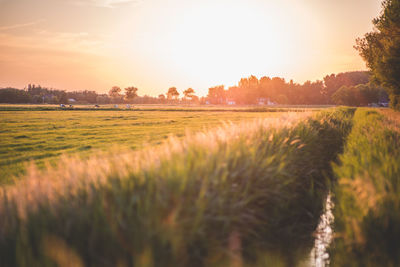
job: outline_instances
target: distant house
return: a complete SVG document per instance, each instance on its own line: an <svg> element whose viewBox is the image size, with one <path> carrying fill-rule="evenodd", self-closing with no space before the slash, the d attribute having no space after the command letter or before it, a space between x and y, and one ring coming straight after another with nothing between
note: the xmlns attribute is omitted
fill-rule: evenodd
<svg viewBox="0 0 400 267"><path fill-rule="evenodd" d="M233 99L227 99L226 102L228 105L236 105L236 101Z"/></svg>
<svg viewBox="0 0 400 267"><path fill-rule="evenodd" d="M257 98L257 101L258 105L265 105L269 99L267 101L267 98Z"/></svg>
<svg viewBox="0 0 400 267"><path fill-rule="evenodd" d="M68 103L76 103L76 100L72 98L69 98L68 101Z"/></svg>
<svg viewBox="0 0 400 267"><path fill-rule="evenodd" d="M270 101L270 100L268 97L266 104L269 105L276 105L276 102Z"/></svg>
<svg viewBox="0 0 400 267"><path fill-rule="evenodd" d="M377 103L370 103L369 102L368 107L379 107L379 104Z"/></svg>
<svg viewBox="0 0 400 267"><path fill-rule="evenodd" d="M380 102L378 103L380 107L389 107L389 103L387 102Z"/></svg>
<svg viewBox="0 0 400 267"><path fill-rule="evenodd" d="M272 101L268 98L260 97L262 98L257 98L257 100L256 100L258 105L276 105L276 103Z"/></svg>

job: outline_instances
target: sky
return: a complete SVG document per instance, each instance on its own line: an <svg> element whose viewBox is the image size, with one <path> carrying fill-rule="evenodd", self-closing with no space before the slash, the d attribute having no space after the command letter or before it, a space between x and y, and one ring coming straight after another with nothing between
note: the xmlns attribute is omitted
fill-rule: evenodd
<svg viewBox="0 0 400 267"><path fill-rule="evenodd" d="M156 96L167 91L169 87L176 86L180 92L190 87L199 95L206 95L209 87L219 85L231 86L237 84L240 78L250 76L278 76L301 83L307 80L321 79L327 74L366 69L365 64L353 47L357 38L372 30L371 20L379 14L381 5L380 0L156 0L0 0L0 87L24 88L29 83L65 90L93 90L104 94L113 86L127 87L132 86L139 88L138 94Z"/></svg>

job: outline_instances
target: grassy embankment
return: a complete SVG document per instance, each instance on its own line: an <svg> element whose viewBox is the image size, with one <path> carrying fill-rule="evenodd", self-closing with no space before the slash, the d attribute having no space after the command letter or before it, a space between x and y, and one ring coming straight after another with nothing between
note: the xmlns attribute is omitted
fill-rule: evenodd
<svg viewBox="0 0 400 267"><path fill-rule="evenodd" d="M332 249L334 266L400 266L400 260L400 124L400 114L389 110L380 112L369 109L358 109L354 118L354 125L343 154L339 157L341 163L334 168L338 181L336 188L335 228L337 238Z"/></svg>
<svg viewBox="0 0 400 267"><path fill-rule="evenodd" d="M25 169L25 165L31 160L43 167L45 162L50 161L55 164L61 154L79 154L85 157L98 150L108 150L113 146L119 146L134 149L139 149L145 146L159 144L171 134L177 136L183 136L186 131L196 132L221 125L223 121L230 121L234 123L244 120L248 120L277 117L288 113L274 112L213 112L205 110L201 111L177 111L171 112L163 110L153 111L132 111L96 110L86 111L82 110L66 111L55 110L51 111L26 110L18 111L5 111L0 109L0 184L11 183L12 176L22 174Z"/></svg>
<svg viewBox="0 0 400 267"><path fill-rule="evenodd" d="M181 140L171 139L165 144L155 148L103 157L92 157L83 161L78 158L64 158L58 166L40 174L34 169L28 171L27 177L8 187L4 187L0 199L0 252L1 266L52 266L68 262L78 266L229 266L278 264L274 260L292 266L300 254L304 257L304 249L312 245L312 234L318 222L326 192L331 163L340 151L346 135L351 127L352 109L335 109L307 118L298 118L290 120L253 122L236 126L228 126L209 132L185 137Z"/></svg>

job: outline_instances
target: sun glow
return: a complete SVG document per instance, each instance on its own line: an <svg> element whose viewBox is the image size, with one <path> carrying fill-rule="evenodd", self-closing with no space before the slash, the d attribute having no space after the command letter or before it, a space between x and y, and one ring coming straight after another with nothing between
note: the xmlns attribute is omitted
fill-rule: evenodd
<svg viewBox="0 0 400 267"><path fill-rule="evenodd" d="M147 31L143 31L140 37L133 35L123 55L128 61L138 57L136 51L138 47L148 52L147 58L152 58L150 64L155 68L163 68L171 80L189 86L193 83L202 85L196 91L202 95L206 95L208 87L219 84L232 85L236 84L240 78L249 75L284 75L291 72L291 66L295 60L297 47L301 44L295 42L296 34L296 29L283 22L280 13L285 8L277 4L266 4L261 8L248 2L235 1L228 3L221 1L203 1L198 4L191 3L191 6L178 6L173 8L171 12L156 15L159 24L146 24ZM121 33L126 33L128 27L139 27L132 22L122 24ZM267 12L271 9L278 13ZM179 87L181 84L172 84Z"/></svg>
<svg viewBox="0 0 400 267"><path fill-rule="evenodd" d="M171 54L177 67L185 74L194 77L203 76L213 83L223 82L229 84L235 83L239 77L246 73L254 73L262 69L267 73L287 63L290 46L289 34L280 31L274 24L271 17L267 18L260 12L248 6L231 6L228 10L223 6L213 5L213 8L202 7L184 15L171 37Z"/></svg>
<svg viewBox="0 0 400 267"><path fill-rule="evenodd" d="M209 87L223 84L229 86L236 84L240 78L252 75L261 76L277 76L301 82L319 79L328 74L352 70L365 69L365 64L353 48L355 38L370 30L370 21L380 8L379 1L373 0L331 1L309 0L167 0L73 0L66 1L36 0L0 1L2 20L0 27L0 86L22 88L29 83L70 90L94 90L106 93L114 84L123 87L134 86L139 88L139 94L156 96L167 91L173 85L181 92L190 87L195 89L197 95L206 95Z"/></svg>

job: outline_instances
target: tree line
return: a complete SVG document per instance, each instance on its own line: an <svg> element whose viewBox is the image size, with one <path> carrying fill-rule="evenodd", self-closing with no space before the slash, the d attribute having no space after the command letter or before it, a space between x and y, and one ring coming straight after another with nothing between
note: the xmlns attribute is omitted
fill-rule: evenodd
<svg viewBox="0 0 400 267"><path fill-rule="evenodd" d="M140 104L157 104L180 103L200 103L199 97L195 95L194 89L190 88L183 91L183 97L179 99L180 94L176 87L169 88L165 95L161 94L157 97L147 96L149 95L137 96L138 88L133 86L128 87L123 90L119 86L114 86L109 90L108 94L100 94L95 91L84 90L82 91L70 91L51 89L30 83L26 88L22 89L12 88L0 88L0 103L10 103L14 104L19 103L46 104L121 104L125 103Z"/></svg>
<svg viewBox="0 0 400 267"><path fill-rule="evenodd" d="M222 85L210 88L207 96L210 103L215 104L231 103L232 104L263 104L270 103L304 105L329 104L342 104L359 106L386 101L387 97L383 89L372 84L368 72L358 71L324 76L323 81L314 81L316 82L307 81L302 84L294 83L292 79L287 83L284 78L276 77L271 78L264 76L259 79L255 76L251 76L240 80L237 86L233 86L226 89ZM350 91L352 94L336 94L336 92ZM368 88L368 90L360 90L360 88ZM356 87L362 85L364 87Z"/></svg>
<svg viewBox="0 0 400 267"><path fill-rule="evenodd" d="M356 71L329 75L325 76L322 81L307 81L302 84L294 83L292 79L287 83L284 78L276 77L271 78L264 76L259 79L254 76L240 79L237 85L227 88L222 85L209 88L207 96L199 98L192 87L182 91L182 98L176 87L169 87L165 94L161 94L156 97L145 95L139 97L137 87L131 86L123 89L114 85L107 94L100 94L95 91L77 91L67 92L63 90L50 89L30 84L25 89L6 88L0 89L0 103L27 103L72 104L76 103L83 104L120 104L124 103L137 104L222 104L241 105L264 104L289 104L306 105L329 104L351 105L358 106L387 101L387 96L384 90L370 82L370 73L361 71Z"/></svg>

